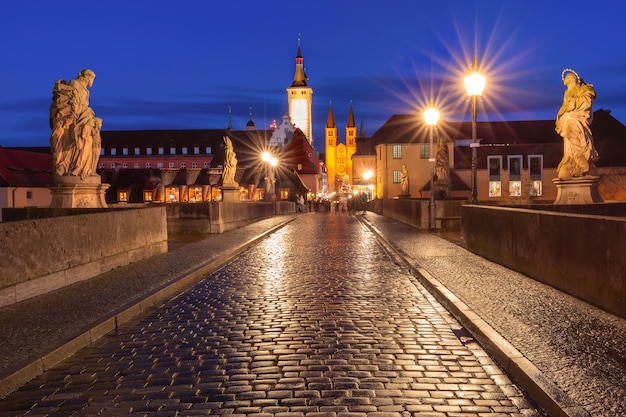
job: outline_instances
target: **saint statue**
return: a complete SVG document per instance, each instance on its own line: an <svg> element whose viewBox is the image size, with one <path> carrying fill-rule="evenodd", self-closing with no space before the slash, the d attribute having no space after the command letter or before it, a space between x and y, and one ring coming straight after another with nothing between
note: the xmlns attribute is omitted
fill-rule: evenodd
<svg viewBox="0 0 626 417"><path fill-rule="evenodd" d="M407 169L405 165L402 165L402 167L400 177L400 195L408 195L410 194L409 185L409 174Z"/></svg>
<svg viewBox="0 0 626 417"><path fill-rule="evenodd" d="M224 163L222 175L222 182L223 186L230 187L238 187L238 183L234 179L235 176L237 163L236 154L233 149L233 145L231 140L228 136L224 136L223 139L225 143L224 156Z"/></svg>
<svg viewBox="0 0 626 417"><path fill-rule="evenodd" d="M57 80L53 88L53 96L50 111L50 124L52 131L50 143L54 174L58 176L76 176L83 178L96 175L97 164L100 152L101 142L100 132L102 125L102 119L95 117L95 113L89 106L89 92L88 87L92 87L96 74L87 68L79 73L77 77L69 82L62 80Z"/></svg>
<svg viewBox="0 0 626 417"><path fill-rule="evenodd" d="M450 163L448 147L447 146L442 135L440 135L437 144L437 150L435 159L434 178L434 191L437 198L445 198L450 195L451 180L450 179Z"/></svg>
<svg viewBox="0 0 626 417"><path fill-rule="evenodd" d="M595 172L594 162L598 160L599 156L594 146L590 126L593 118L592 103L596 96L593 85L585 83L574 70L567 68L562 73L563 84L567 87L564 94L563 103L557 115L556 122L556 132L563 138L564 146L564 155L557 168L557 175L559 179L570 179L576 177L581 177Z"/></svg>

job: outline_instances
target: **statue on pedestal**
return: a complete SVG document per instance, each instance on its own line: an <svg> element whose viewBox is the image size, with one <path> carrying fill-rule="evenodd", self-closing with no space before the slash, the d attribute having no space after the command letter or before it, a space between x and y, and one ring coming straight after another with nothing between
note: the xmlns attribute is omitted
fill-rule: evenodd
<svg viewBox="0 0 626 417"><path fill-rule="evenodd" d="M224 154L224 163L222 175L222 183L224 187L234 188L240 186L234 179L236 171L237 163L236 154L233 149L233 145L231 139L225 135L223 139L225 143Z"/></svg>
<svg viewBox="0 0 626 417"><path fill-rule="evenodd" d="M96 173L101 147L101 137L102 119L95 116L95 112L89 106L89 89L93 84L96 75L91 69L85 69L74 79L68 82L60 79L55 82L52 92L53 94L49 120L51 129L50 145L54 178L54 186L50 187L52 195L51 207L72 208L76 207L97 208L106 208L105 192L109 185L101 183L100 176Z"/></svg>
<svg viewBox="0 0 626 417"><path fill-rule="evenodd" d="M574 70L568 68L563 71L561 76L564 84L567 88L564 94L563 103L557 114L555 131L563 138L564 152L563 157L557 168L557 178L553 179L557 189L557 194L554 204L592 204L602 202L602 198L598 191L599 178L594 163L600 158L594 146L592 134L590 126L593 118L592 104L596 97L593 85L585 83Z"/></svg>
<svg viewBox="0 0 626 417"><path fill-rule="evenodd" d="M557 175L559 179L569 179L595 173L595 167L593 163L598 160L599 156L594 146L590 126L593 118L592 103L596 96L593 85L585 83L574 70L567 68L562 73L562 79L567 88L564 94L563 103L557 115L556 122L556 131L564 140L564 155L557 168Z"/></svg>
<svg viewBox="0 0 626 417"><path fill-rule="evenodd" d="M50 112L50 124L52 131L50 142L54 173L58 176L77 176L81 178L96 175L97 164L101 148L100 130L102 126L102 119L95 117L95 113L89 106L89 98L90 94L88 88L92 86L95 78L95 73L88 68L79 73L77 77L69 82L62 80L57 80L53 88L53 97Z"/></svg>

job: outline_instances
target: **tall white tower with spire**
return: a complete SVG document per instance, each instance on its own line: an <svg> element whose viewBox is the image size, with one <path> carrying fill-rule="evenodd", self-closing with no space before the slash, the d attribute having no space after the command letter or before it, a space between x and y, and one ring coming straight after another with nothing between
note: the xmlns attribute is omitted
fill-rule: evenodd
<svg viewBox="0 0 626 417"><path fill-rule="evenodd" d="M301 54L300 43L300 35L298 38L298 50L296 58L296 65L293 83L287 89L289 110L288 113L292 123L304 133L309 143L313 146L312 109L312 99L313 89L306 84L308 80L303 65L303 58Z"/></svg>

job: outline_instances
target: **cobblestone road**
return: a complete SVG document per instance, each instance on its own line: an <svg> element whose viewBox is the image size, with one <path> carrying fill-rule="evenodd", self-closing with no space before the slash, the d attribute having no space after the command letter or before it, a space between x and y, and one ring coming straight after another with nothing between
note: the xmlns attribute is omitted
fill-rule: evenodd
<svg viewBox="0 0 626 417"><path fill-rule="evenodd" d="M190 290L166 303L141 320L121 327L118 334L106 336L0 402L0 416L191 416L220 414L287 417L430 416L540 416L520 391L430 294L384 250L373 233L348 214L304 214Z"/></svg>

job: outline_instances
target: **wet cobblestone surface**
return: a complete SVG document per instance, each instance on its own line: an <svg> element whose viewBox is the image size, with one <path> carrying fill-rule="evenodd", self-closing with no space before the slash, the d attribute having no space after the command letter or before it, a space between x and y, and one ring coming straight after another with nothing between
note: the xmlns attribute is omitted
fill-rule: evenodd
<svg viewBox="0 0 626 417"><path fill-rule="evenodd" d="M463 242L459 234L438 235L414 230L411 235L408 226L368 212L364 218L376 226L385 237L408 257L435 277L514 346L539 369L546 378L553 382L591 415L605 417L626 416L626 320L603 311L553 288L477 256L462 248Z"/></svg>
<svg viewBox="0 0 626 417"><path fill-rule="evenodd" d="M311 214L304 214L186 292L157 308L152 314L120 328L118 334L106 336L34 380L0 402L0 416L173 416L218 415L299 417L494 416L540 416L528 400L472 338L421 285L384 250L373 233L349 214Z"/></svg>

